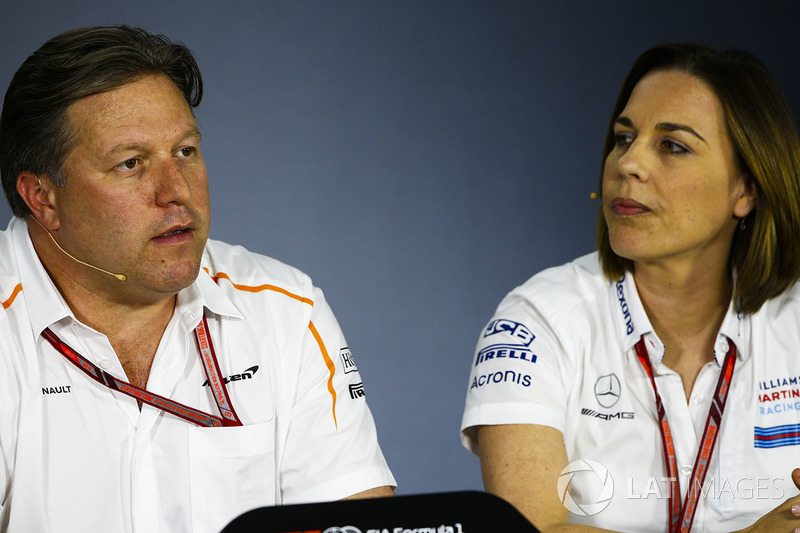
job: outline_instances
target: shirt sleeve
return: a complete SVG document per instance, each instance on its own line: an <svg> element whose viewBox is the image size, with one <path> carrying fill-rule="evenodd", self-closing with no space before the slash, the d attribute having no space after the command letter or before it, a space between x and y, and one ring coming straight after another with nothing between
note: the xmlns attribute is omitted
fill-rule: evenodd
<svg viewBox="0 0 800 533"><path fill-rule="evenodd" d="M297 503L340 499L371 488L396 484L379 447L375 424L366 402L366 390L340 327L320 290L315 289L314 305L301 346L301 363L289 430L281 466L281 490L283 503Z"/></svg>
<svg viewBox="0 0 800 533"><path fill-rule="evenodd" d="M535 424L549 426L564 432L568 394L574 376L563 337L558 335L553 327L553 318L517 289L503 300L495 314L481 333L472 359L461 432L462 444L473 453L478 453L477 427L483 425L516 424Z"/></svg>

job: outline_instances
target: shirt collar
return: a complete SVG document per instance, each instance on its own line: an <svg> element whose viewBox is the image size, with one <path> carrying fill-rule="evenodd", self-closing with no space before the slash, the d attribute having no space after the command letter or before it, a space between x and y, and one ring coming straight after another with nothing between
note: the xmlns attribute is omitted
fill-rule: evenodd
<svg viewBox="0 0 800 533"><path fill-rule="evenodd" d="M622 278L610 284L612 312L616 324L621 345L626 351L632 349L642 336L654 331L640 300L631 273L625 273Z"/></svg>
<svg viewBox="0 0 800 533"><path fill-rule="evenodd" d="M632 275L628 272L619 280L610 284L612 311L621 345L625 351L632 350L636 343L644 336L651 360L654 365L660 363L664 353L664 347L653 328L641 302ZM731 302L719 331L715 345L715 357L717 364L721 366L729 346L728 341L735 343L738 360L746 360L750 353L749 346L746 340L749 338L750 316L737 312Z"/></svg>
<svg viewBox="0 0 800 533"><path fill-rule="evenodd" d="M34 336L38 338L44 329L65 318L75 320L75 316L58 290L42 264L34 248L28 232L27 221L15 217L9 225L20 274L20 281L25 293L30 322ZM201 269L197 279L188 287L179 292L175 313L187 322L187 327L194 328L199 321L204 307L214 314L236 318L244 318L242 313L220 287L214 282L205 269Z"/></svg>
<svg viewBox="0 0 800 533"><path fill-rule="evenodd" d="M28 226L26 221L15 217L9 225L15 254L19 268L20 278L24 293L30 322L34 336L38 338L44 329L54 323L65 318L74 318L73 314L43 266L34 248L28 232Z"/></svg>

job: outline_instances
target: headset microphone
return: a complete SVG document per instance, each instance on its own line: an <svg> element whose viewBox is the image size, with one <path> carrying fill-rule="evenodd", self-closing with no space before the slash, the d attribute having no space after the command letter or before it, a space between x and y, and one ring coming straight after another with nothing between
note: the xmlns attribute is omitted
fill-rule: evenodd
<svg viewBox="0 0 800 533"><path fill-rule="evenodd" d="M127 277L123 274L116 274L103 269L80 260L76 258L66 251L55 239L48 229L44 227L42 223L34 216L32 217L48 235L58 249L70 258L80 264L114 277L120 281L126 281Z"/></svg>
<svg viewBox="0 0 800 533"><path fill-rule="evenodd" d="M591 199L596 199L598 197L597 193L593 192L589 194Z"/></svg>

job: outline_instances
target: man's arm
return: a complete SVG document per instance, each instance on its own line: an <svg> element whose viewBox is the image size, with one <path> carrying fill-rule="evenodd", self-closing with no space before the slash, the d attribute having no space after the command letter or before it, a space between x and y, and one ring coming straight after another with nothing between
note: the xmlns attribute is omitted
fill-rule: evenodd
<svg viewBox="0 0 800 533"><path fill-rule="evenodd" d="M358 499L373 498L394 496L394 493L391 487L387 486L382 486L363 491L344 498L342 500L353 500Z"/></svg>

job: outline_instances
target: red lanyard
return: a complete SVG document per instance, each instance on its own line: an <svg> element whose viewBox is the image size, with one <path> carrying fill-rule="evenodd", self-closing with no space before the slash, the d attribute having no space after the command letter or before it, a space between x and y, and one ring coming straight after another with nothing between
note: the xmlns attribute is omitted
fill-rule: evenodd
<svg viewBox="0 0 800 533"><path fill-rule="evenodd" d="M107 372L99 368L62 341L47 327L42 333L43 337L60 353L91 378L110 389L119 391L142 402L201 426L208 427L237 426L242 425L233 408L223 380L208 330L206 318L204 317L195 329L195 337L207 378L219 410L221 418L150 392L126 382L119 380Z"/></svg>
<svg viewBox="0 0 800 533"><path fill-rule="evenodd" d="M681 505L681 494L678 479L677 461L674 444L666 413L655 382L653 370L645 344L643 335L635 346L635 351L651 382L654 391L668 479L670 483L669 529L670 533L690 533L702 486L706 476L719 431L733 373L736 356L735 346L731 343L723 364L712 401L698 452L690 479L690 485L685 501Z"/></svg>

